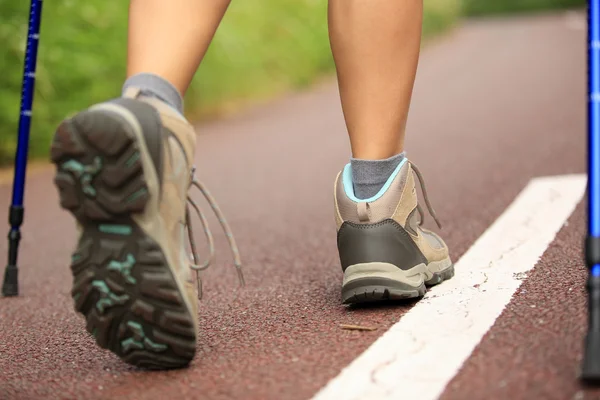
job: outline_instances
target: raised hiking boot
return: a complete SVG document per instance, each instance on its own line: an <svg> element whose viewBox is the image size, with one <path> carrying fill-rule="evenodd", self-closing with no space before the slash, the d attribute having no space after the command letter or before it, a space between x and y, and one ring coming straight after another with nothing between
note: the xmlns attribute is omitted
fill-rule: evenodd
<svg viewBox="0 0 600 400"><path fill-rule="evenodd" d="M415 165L404 159L395 170L381 190L374 197L364 200L357 199L354 194L350 163L337 175L334 190L335 215L337 226L337 243L343 272L342 299L345 304L421 297L426 293L426 285L434 285L454 276L454 268L445 243L438 235L421 227L424 215L418 203L413 171L419 178L427 206L435 221L440 225L429 203L421 175Z"/></svg>
<svg viewBox="0 0 600 400"><path fill-rule="evenodd" d="M130 89L125 97L96 105L63 121L56 131L52 145L51 158L57 169L55 183L59 190L61 206L71 212L77 220L79 237L70 268L74 276L72 292L76 310L85 316L88 330L96 339L98 345L113 352L126 362L139 367L157 369L184 367L195 357L198 332L197 301L185 245L185 231L190 222L186 204L188 190L192 182L192 168L196 139L194 128L177 112L157 99L141 96L138 89ZM209 194L212 207L219 211ZM214 250L211 237L211 258ZM220 214L221 224L227 224Z"/></svg>

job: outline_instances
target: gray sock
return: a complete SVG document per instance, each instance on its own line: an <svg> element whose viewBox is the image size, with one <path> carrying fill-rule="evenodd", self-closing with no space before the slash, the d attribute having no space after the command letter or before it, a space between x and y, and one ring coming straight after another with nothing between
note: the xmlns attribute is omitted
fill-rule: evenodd
<svg viewBox="0 0 600 400"><path fill-rule="evenodd" d="M183 100L181 95L175 87L168 81L157 75L149 73L141 73L130 77L126 81L123 86L122 92L125 93L126 89L130 87L139 88L143 95L155 97L166 103L183 115Z"/></svg>
<svg viewBox="0 0 600 400"><path fill-rule="evenodd" d="M367 199L376 195L396 168L405 157L404 152L387 159L379 160L365 160L352 158L350 162L351 166L353 181L355 195L359 200Z"/></svg>

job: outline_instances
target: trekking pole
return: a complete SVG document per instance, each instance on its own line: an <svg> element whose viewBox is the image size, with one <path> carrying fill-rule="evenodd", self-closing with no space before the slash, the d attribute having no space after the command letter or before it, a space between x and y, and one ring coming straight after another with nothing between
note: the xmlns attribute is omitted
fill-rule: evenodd
<svg viewBox="0 0 600 400"><path fill-rule="evenodd" d="M2 293L5 296L18 296L18 269L17 264L18 248L21 237L20 228L23 222L24 210L23 203L28 151L30 129L35 82L35 78L42 6L42 0L31 0L29 16L29 24L25 55L18 134L17 151L16 151L12 201L9 210L9 219L10 229L8 237L9 241L8 262L5 271Z"/></svg>
<svg viewBox="0 0 600 400"><path fill-rule="evenodd" d="M600 381L600 0L589 0L588 5L588 126L588 233L585 245L585 258L588 271L587 289L588 293L588 330L585 342L584 357L581 378L589 382L595 382Z"/></svg>

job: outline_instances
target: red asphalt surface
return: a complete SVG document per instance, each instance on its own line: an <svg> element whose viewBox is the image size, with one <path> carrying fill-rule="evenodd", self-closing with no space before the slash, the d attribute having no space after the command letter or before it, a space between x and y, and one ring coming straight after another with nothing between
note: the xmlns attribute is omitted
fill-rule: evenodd
<svg viewBox="0 0 600 400"><path fill-rule="evenodd" d="M226 241L214 218L210 218L217 244L218 262L205 275L205 296L201 303L199 354L189 369L169 372L145 372L126 365L113 355L97 347L85 331L83 319L74 312L70 295L71 277L68 264L75 237L73 220L59 208L50 170L30 175L26 193L26 214L20 258L21 297L0 299L0 399L309 399L410 309L411 303L351 309L340 304L341 269L337 257L332 199L334 177L348 160L349 150L336 85L330 82L307 92L247 111L232 118L200 126L197 159L199 176L209 186L233 228L245 266L247 286L239 289ZM572 23L562 14L469 22L449 36L429 45L422 54L408 127L407 152L423 172L431 200L444 225L443 233L455 262L491 224L533 177L585 172L585 15L580 12ZM582 202L489 332L445 390L442 399L600 399L600 392L585 391L577 381L586 325L585 271L581 246L585 231L584 207ZM340 323L377 327L373 333L341 330ZM0 211L8 208L11 188L0 186ZM5 255L5 240L0 245Z"/></svg>

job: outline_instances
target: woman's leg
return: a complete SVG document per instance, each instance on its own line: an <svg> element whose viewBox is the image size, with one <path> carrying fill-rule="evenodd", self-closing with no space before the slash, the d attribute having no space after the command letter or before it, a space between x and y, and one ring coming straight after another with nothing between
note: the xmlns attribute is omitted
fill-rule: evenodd
<svg viewBox="0 0 600 400"><path fill-rule="evenodd" d="M183 116L182 99L229 4L229 0L132 0L130 7L128 77L121 97L95 105L63 121L55 134L50 156L57 167L55 182L59 190L61 206L74 214L80 228L71 269L74 275L73 294L76 310L86 316L86 326L99 345L112 351L128 363L141 367L172 368L187 366L194 357L198 332L197 300L184 243L187 192L190 185L197 133Z"/></svg>
<svg viewBox="0 0 600 400"><path fill-rule="evenodd" d="M336 64L342 104L351 144L353 159L337 178L335 193L338 249L343 270L342 298L345 303L352 303L420 297L425 293L426 287L451 278L454 272L448 249L443 240L433 232L421 228L414 173L420 177L418 170L403 155L405 130L419 55L423 7L422 0L329 0L329 16L331 44ZM426 204L431 214L435 216L426 198Z"/></svg>
<svg viewBox="0 0 600 400"><path fill-rule="evenodd" d="M421 37L423 4L421 0L329 0L329 26L331 46L336 65L342 105L351 144L355 177L355 188L359 197L368 198L376 193L402 158L399 154L404 150L405 129L418 61Z"/></svg>

